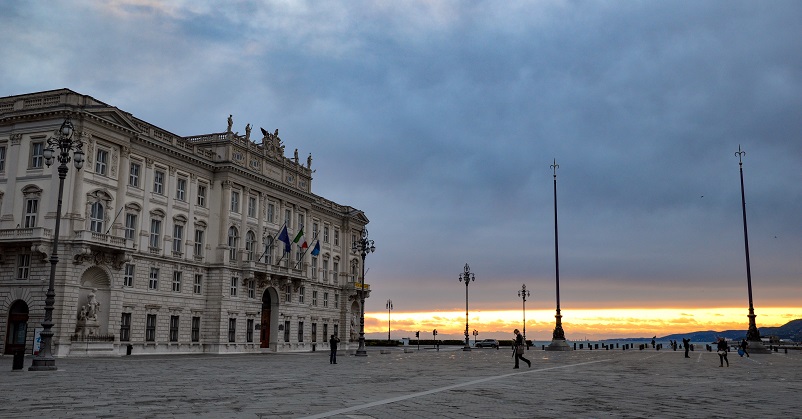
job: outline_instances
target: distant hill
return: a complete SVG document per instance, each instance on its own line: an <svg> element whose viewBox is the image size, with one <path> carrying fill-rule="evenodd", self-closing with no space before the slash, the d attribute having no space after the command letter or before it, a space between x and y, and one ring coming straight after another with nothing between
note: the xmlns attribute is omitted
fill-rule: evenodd
<svg viewBox="0 0 802 419"><path fill-rule="evenodd" d="M684 338L688 338L693 342L713 342L719 337L724 337L731 340L739 340L744 338L746 334L747 330L736 330L714 331L711 330L707 331L698 331L694 332L668 335L658 338L658 340L680 340ZM761 337L777 336L781 339L791 340L797 342L802 341L802 319L796 319L778 327L758 327ZM649 340L652 338L638 338L636 339L626 339L629 340Z"/></svg>

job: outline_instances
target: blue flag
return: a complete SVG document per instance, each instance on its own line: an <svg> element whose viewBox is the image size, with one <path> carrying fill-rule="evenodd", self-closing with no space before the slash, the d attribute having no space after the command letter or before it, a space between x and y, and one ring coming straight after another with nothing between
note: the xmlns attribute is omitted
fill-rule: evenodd
<svg viewBox="0 0 802 419"><path fill-rule="evenodd" d="M318 240L315 245L311 253L313 256L317 256L320 252L320 249L319 240Z"/></svg>
<svg viewBox="0 0 802 419"><path fill-rule="evenodd" d="M284 253L288 253L292 250L291 249L290 239L288 235L287 226L285 225L281 231L277 239L285 244L285 248Z"/></svg>

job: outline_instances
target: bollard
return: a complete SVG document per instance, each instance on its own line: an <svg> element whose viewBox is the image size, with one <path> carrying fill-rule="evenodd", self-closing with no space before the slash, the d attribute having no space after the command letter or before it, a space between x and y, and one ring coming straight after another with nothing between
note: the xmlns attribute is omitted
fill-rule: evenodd
<svg viewBox="0 0 802 419"><path fill-rule="evenodd" d="M599 344L597 344L599 343L595 344L595 349L599 349Z"/></svg>
<svg viewBox="0 0 802 419"><path fill-rule="evenodd" d="M577 344L575 341L573 344L573 349L576 350L577 348Z"/></svg>
<svg viewBox="0 0 802 419"><path fill-rule="evenodd" d="M619 347L619 343L616 343L616 348L618 348Z"/></svg>
<svg viewBox="0 0 802 419"><path fill-rule="evenodd" d="M24 350L18 350L14 352L12 370L22 370L24 366Z"/></svg>
<svg viewBox="0 0 802 419"><path fill-rule="evenodd" d="M787 354L788 352L788 348L784 348L784 353Z"/></svg>
<svg viewBox="0 0 802 419"><path fill-rule="evenodd" d="M584 344L580 344L579 347L579 349L583 349L584 348Z"/></svg>

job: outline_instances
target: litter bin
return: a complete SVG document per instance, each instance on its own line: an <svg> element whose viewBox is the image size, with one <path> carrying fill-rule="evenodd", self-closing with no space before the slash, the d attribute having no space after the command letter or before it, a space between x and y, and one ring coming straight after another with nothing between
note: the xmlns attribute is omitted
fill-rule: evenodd
<svg viewBox="0 0 802 419"><path fill-rule="evenodd" d="M132 354L133 346L133 345L128 344L126 350L126 355L130 355L129 356Z"/></svg>
<svg viewBox="0 0 802 419"><path fill-rule="evenodd" d="M22 370L24 366L24 350L18 350L14 352L12 370Z"/></svg>
<svg viewBox="0 0 802 419"><path fill-rule="evenodd" d="M316 345L314 342L312 345L312 351L315 352L316 350Z"/></svg>

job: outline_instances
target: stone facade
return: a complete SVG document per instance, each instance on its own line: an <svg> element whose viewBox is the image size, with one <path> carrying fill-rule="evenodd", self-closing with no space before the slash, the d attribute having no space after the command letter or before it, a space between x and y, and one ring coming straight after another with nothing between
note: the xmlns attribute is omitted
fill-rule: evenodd
<svg viewBox="0 0 802 419"><path fill-rule="evenodd" d="M47 167L42 156L48 140L69 115L74 127L73 141L82 141L86 162L79 171L71 163L65 180L56 267L53 352L56 357L164 353L234 353L268 351L308 351L328 348L328 336L336 332L346 349L358 326L360 258L350 248L368 221L363 211L336 203L312 193L312 157L300 162L296 148L293 158L284 157L285 145L277 131L261 130L262 139L253 140L249 123L243 136L233 131L233 116L228 117L226 131L183 138L88 96L63 89L0 98L0 338L0 355L24 347L29 354L43 317L57 209L59 177L55 166ZM291 247L289 254L279 236L286 225ZM292 241L302 228L305 234L296 242Z"/></svg>

